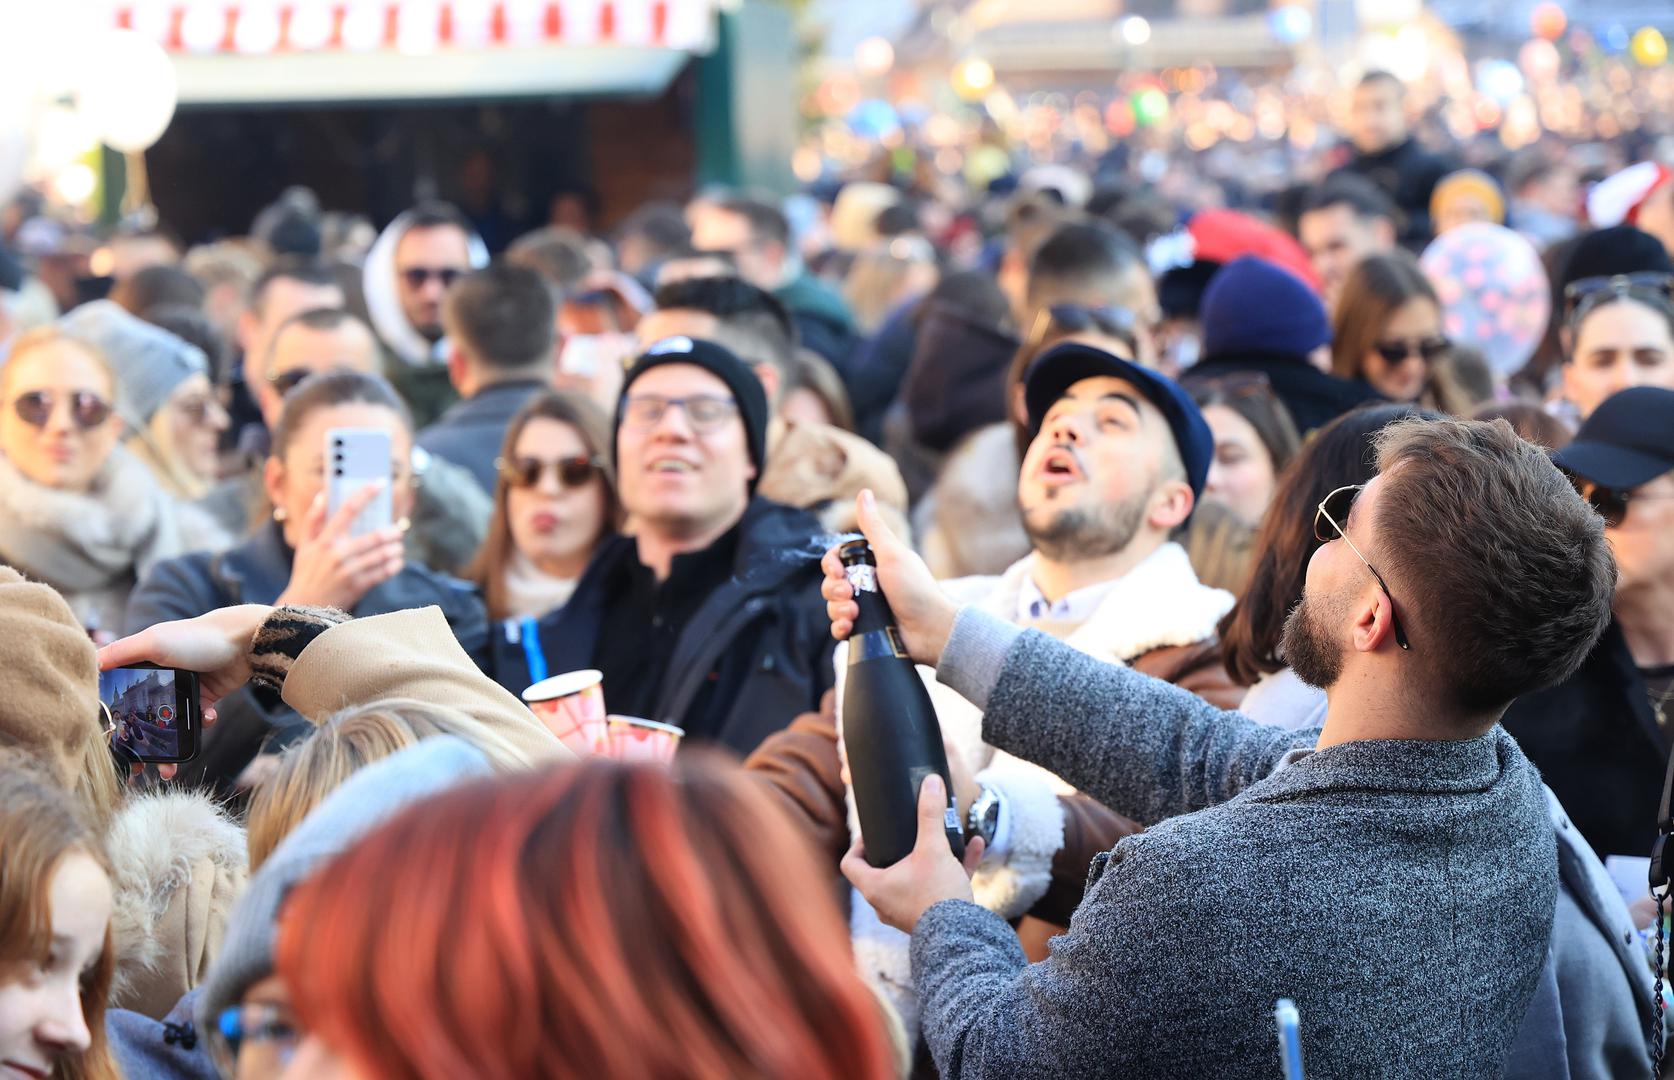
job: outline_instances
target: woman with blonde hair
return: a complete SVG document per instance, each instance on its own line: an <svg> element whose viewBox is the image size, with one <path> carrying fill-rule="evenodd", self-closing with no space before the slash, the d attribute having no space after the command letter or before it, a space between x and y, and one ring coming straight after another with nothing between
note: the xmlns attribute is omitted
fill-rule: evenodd
<svg viewBox="0 0 1674 1080"><path fill-rule="evenodd" d="M113 911L112 873L98 833L69 796L34 768L27 756L10 751L0 756L0 1069L10 1076L50 1077L54 1080L115 1080L119 1075L106 1045L104 1015L113 977L114 959L110 925Z"/></svg>
<svg viewBox="0 0 1674 1080"><path fill-rule="evenodd" d="M327 720L313 733L281 754L272 773L258 782L248 811L247 832L250 871L258 870L279 844L328 795L359 769L428 738L445 735L457 736L481 751L495 769L508 772L535 764L494 729L462 713L411 700L391 699L340 712Z"/></svg>

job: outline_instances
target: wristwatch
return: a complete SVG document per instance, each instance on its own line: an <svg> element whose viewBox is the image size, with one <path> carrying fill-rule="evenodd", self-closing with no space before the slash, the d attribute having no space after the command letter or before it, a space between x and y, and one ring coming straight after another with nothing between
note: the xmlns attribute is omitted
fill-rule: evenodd
<svg viewBox="0 0 1674 1080"><path fill-rule="evenodd" d="M982 837L987 847L991 847L998 827L1001 804L1001 797L996 789L983 785L978 795L969 808L966 830L967 840L978 836Z"/></svg>

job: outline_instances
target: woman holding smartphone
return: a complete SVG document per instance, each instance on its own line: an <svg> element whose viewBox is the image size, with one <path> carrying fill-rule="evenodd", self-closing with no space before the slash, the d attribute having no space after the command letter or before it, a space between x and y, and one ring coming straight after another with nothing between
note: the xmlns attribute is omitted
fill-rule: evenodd
<svg viewBox="0 0 1674 1080"><path fill-rule="evenodd" d="M487 627L482 605L469 585L403 558L404 522L412 507L412 431L406 408L389 384L375 376L340 369L310 377L289 394L275 429L263 482L274 510L272 520L258 525L243 542L221 555L193 554L160 563L135 592L126 615L129 634L158 622L188 618L227 606L251 603L337 608L359 616L438 605L466 650L479 656L486 647ZM199 758L182 769L192 779L206 779L225 789L260 751L281 749L309 727L306 721L284 706L265 704L247 689L226 700L219 709L221 720L206 736ZM340 429L363 429L387 434L389 477L382 491L369 483L346 493L335 513L329 513L328 433ZM357 531L355 523L362 510L387 496L391 520L369 531Z"/></svg>

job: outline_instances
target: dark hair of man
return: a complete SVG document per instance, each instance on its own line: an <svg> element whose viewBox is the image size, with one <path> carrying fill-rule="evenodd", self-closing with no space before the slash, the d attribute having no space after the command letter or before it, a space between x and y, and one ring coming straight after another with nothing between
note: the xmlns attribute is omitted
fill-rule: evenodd
<svg viewBox="0 0 1674 1080"><path fill-rule="evenodd" d="M546 226L517 238L505 252L504 261L512 265L526 267L540 274L551 287L563 293L577 289L593 268L587 252L585 238L574 230L564 226Z"/></svg>
<svg viewBox="0 0 1674 1080"><path fill-rule="evenodd" d="M554 344L555 305L548 285L534 269L498 262L462 277L447 293L444 303L444 323L470 360L493 372L521 371L552 362Z"/></svg>
<svg viewBox="0 0 1674 1080"><path fill-rule="evenodd" d="M138 314L143 320L170 332L201 349L209 360L211 380L218 382L223 377L227 354L227 342L201 308L185 304L165 303L146 308Z"/></svg>
<svg viewBox="0 0 1674 1080"><path fill-rule="evenodd" d="M639 207L623 221L616 233L618 244L629 237L638 237L646 241L653 250L664 257L689 250L691 245L691 232L678 205L667 201L655 201Z"/></svg>
<svg viewBox="0 0 1674 1080"><path fill-rule="evenodd" d="M438 200L429 200L416 205L407 213L406 228L409 232L414 229L449 226L458 228L468 236L472 235L473 230L467 218L453 204Z"/></svg>
<svg viewBox="0 0 1674 1080"><path fill-rule="evenodd" d="M1356 90L1380 84L1386 84L1394 87L1398 93L1404 94L1404 83L1388 70L1375 69L1365 73L1356 85Z"/></svg>
<svg viewBox="0 0 1674 1080"><path fill-rule="evenodd" d="M317 261L294 257L285 257L274 260L251 285L249 297L249 309L258 316L262 315L267 290L276 280L292 280L318 287L338 287L337 279L329 267Z"/></svg>
<svg viewBox="0 0 1674 1080"><path fill-rule="evenodd" d="M792 366L797 340L795 327L785 306L769 293L739 278L727 277L700 277L667 283L657 289L654 302L659 310L688 310L704 312L716 318L723 330L721 344L727 345L748 363L771 363L784 372Z"/></svg>
<svg viewBox="0 0 1674 1080"><path fill-rule="evenodd" d="M1605 539L1602 518L1587 504L1543 450L1519 438L1509 423L1443 419L1389 424L1374 440L1383 487L1367 558L1380 569L1404 608L1399 613L1432 696L1461 717L1495 717L1516 697L1562 682L1575 672L1601 636L1610 618L1617 571Z"/></svg>
<svg viewBox="0 0 1674 1080"><path fill-rule="evenodd" d="M332 333L349 324L357 324L364 328L369 338L375 342L375 336L365 322L349 311L339 308L313 308L298 313L285 320L275 330L269 341L268 354L264 359L265 364L270 365L280 342L291 329L299 326L321 333Z"/></svg>
<svg viewBox="0 0 1674 1080"><path fill-rule="evenodd" d="M785 216L778 208L763 200L741 196L723 198L717 205L720 210L743 217L748 224L753 246L760 246L772 243L789 249L791 238L789 223Z"/></svg>
<svg viewBox="0 0 1674 1080"><path fill-rule="evenodd" d="M1033 298L1044 282L1079 291L1104 286L1141 263L1141 251L1126 235L1099 224L1077 222L1063 225L1056 229L1035 253L1030 263L1027 292Z"/></svg>
<svg viewBox="0 0 1674 1080"><path fill-rule="evenodd" d="M1302 202L1300 213L1305 214L1345 205L1357 218L1364 220L1385 219L1395 221L1397 209L1388 195L1372 181L1353 173L1340 173L1312 188Z"/></svg>
<svg viewBox="0 0 1674 1080"><path fill-rule="evenodd" d="M157 265L143 268L112 288L108 298L136 317L147 309L163 304L175 304L201 308L205 300L206 292L204 286L187 272L175 266Z"/></svg>
<svg viewBox="0 0 1674 1080"><path fill-rule="evenodd" d="M1241 685L1253 685L1263 675L1280 671L1286 666L1278 651L1286 618L1302 596L1307 564L1320 545L1312 526L1319 503L1335 488L1366 483L1376 474L1373 440L1376 434L1393 421L1422 414L1409 405L1377 405L1349 412L1318 431L1279 475L1273 500L1256 535L1249 582L1236 604L1218 625L1227 672Z"/></svg>
<svg viewBox="0 0 1674 1080"><path fill-rule="evenodd" d="M384 407L394 413L410 432L412 427L411 415L405 403L389 383L381 377L347 369L337 369L313 374L288 393L273 432L270 456L283 459L308 417L320 410L348 404L366 404Z"/></svg>

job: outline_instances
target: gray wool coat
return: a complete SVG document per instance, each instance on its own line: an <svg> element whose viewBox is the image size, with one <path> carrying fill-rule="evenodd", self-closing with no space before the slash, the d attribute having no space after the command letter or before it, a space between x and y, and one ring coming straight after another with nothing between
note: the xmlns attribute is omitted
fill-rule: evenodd
<svg viewBox="0 0 1674 1080"><path fill-rule="evenodd" d="M968 609L961 613L937 675L985 710L983 739L1062 776L1112 808L1152 826L1094 861L1086 898L1047 960L1029 967L1009 925L975 904L946 900L927 911L912 934L911 953L926 1039L943 1077L1273 1078L1280 1075L1272 1007L1283 996L1297 1001L1308 1077L1499 1077L1540 975L1552 926L1558 874L1553 834L1537 773L1503 729L1461 741L1363 741L1308 752L1319 733L1278 731L1215 708L1188 693Z"/></svg>

